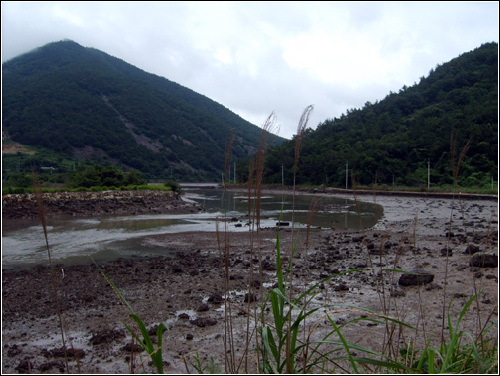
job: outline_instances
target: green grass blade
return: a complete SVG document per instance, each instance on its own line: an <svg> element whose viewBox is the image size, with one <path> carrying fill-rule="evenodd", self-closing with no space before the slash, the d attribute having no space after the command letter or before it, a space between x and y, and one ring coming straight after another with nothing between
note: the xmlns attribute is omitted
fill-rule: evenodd
<svg viewBox="0 0 500 376"><path fill-rule="evenodd" d="M338 335L348 355L349 360L353 369L355 373L359 373L358 368L357 370L356 364L352 355L350 351L350 347L340 331L334 321L330 316L331 315L327 315L328 319L333 327L335 331Z"/></svg>

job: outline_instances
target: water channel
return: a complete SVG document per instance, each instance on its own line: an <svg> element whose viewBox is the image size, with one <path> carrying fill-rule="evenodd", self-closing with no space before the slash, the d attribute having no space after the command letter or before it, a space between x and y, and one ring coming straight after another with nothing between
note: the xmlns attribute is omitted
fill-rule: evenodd
<svg viewBox="0 0 500 376"><path fill-rule="evenodd" d="M168 255L169 250L164 247L153 248L145 240L149 237L169 233L178 233L198 231L216 231L217 221L225 217L232 220L227 227L229 231L248 231L248 199L245 193L203 189L185 189L185 199L197 201L205 208L204 212L193 214L162 214L119 216L105 216L58 220L52 219L48 220L48 238L53 263L69 264L86 264L92 261L91 257L97 261L108 261L119 258L152 256L153 255ZM297 195L295 199L295 210L293 216L296 227L305 226L309 220L313 228L366 228L374 226L383 214L383 210L379 205L357 202L342 198L322 197L311 219L308 219L313 196ZM41 225L26 228L2 232L2 268L24 268L47 263L47 251ZM265 194L261 200L261 227L275 227L281 216L281 222L291 222L293 196L281 194Z"/></svg>

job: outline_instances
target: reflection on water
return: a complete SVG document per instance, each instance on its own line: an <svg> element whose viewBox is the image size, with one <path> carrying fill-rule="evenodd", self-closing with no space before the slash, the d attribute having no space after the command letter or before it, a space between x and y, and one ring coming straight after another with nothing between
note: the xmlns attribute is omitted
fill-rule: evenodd
<svg viewBox="0 0 500 376"><path fill-rule="evenodd" d="M231 231L248 231L248 219L249 201L245 194L212 190L192 190L186 192L186 198L200 203L205 209L204 213L173 215L162 214L154 215L101 217L81 219L49 220L48 235L52 259L54 263L72 264L91 262L90 255L97 261L105 261L123 257L158 255L167 255L169 250L162 247L155 247L146 241L150 236L172 233L199 231L215 231L217 224L217 218L235 218L227 228ZM292 195L266 195L261 198L261 227L275 227L281 215L282 221L291 222L293 217L297 227L304 226L310 221L312 227L331 228L368 228L374 226L383 213L382 208L378 205L363 203L356 203L345 199L321 198L311 219L311 196L296 196L295 201L295 212L292 214ZM36 226L16 231L4 231L2 239L2 267L27 267L47 263L47 255L42 226ZM250 199L251 209L255 204L255 200Z"/></svg>

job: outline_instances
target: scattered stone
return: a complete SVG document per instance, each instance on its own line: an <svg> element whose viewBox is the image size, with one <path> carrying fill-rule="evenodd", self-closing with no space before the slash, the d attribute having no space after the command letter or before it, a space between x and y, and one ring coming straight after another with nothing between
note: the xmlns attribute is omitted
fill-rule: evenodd
<svg viewBox="0 0 500 376"><path fill-rule="evenodd" d="M124 338L125 336L122 331L114 330L104 330L95 334L90 338L89 343L92 345L96 345L104 343L109 343L115 340L115 339Z"/></svg>
<svg viewBox="0 0 500 376"><path fill-rule="evenodd" d="M406 292L402 291L404 290L395 289L393 290L391 290L390 296L393 297L402 297L406 296Z"/></svg>
<svg viewBox="0 0 500 376"><path fill-rule="evenodd" d="M46 372L50 370L55 367L56 368L58 369L60 373L64 373L65 369L65 368L64 364L60 361L57 361L53 360L55 361L44 362L46 363L41 364L39 368L41 372Z"/></svg>
<svg viewBox="0 0 500 376"><path fill-rule="evenodd" d="M470 266L484 268L497 267L498 265L498 256L494 254L490 253L480 252L482 253L475 253L471 258L470 262Z"/></svg>
<svg viewBox="0 0 500 376"><path fill-rule="evenodd" d="M133 345L129 343L127 344L121 348L122 351L131 352L140 352L144 351L143 347L138 344L135 344Z"/></svg>
<svg viewBox="0 0 500 376"><path fill-rule="evenodd" d="M65 351L65 347L64 346L59 348L55 348L51 350L43 349L41 354L47 358L52 357L66 357L64 356L72 357L80 359L84 357L85 357L85 351L81 349L76 349L70 348Z"/></svg>
<svg viewBox="0 0 500 376"><path fill-rule="evenodd" d="M256 296L252 293L248 294L250 293L245 293L244 300L244 302L253 302L257 301L257 300Z"/></svg>
<svg viewBox="0 0 500 376"><path fill-rule="evenodd" d="M8 349L7 353L8 357L13 357L18 355L22 352L20 348L15 344L13 346Z"/></svg>
<svg viewBox="0 0 500 376"><path fill-rule="evenodd" d="M405 273L400 277L399 281L399 285L404 286L420 285L429 283L434 280L434 274L423 270L416 269L411 272L416 274Z"/></svg>
<svg viewBox="0 0 500 376"><path fill-rule="evenodd" d="M474 254L481 251L478 246L472 244L467 246L464 252L466 254Z"/></svg>
<svg viewBox="0 0 500 376"><path fill-rule="evenodd" d="M223 298L221 294L216 292L210 295L208 299L208 302L214 304L220 304L223 302Z"/></svg>
<svg viewBox="0 0 500 376"><path fill-rule="evenodd" d="M202 312L209 311L210 308L208 304L204 303L202 304L198 307L197 312Z"/></svg>
<svg viewBox="0 0 500 376"><path fill-rule="evenodd" d="M29 358L24 358L26 359L21 360L19 364L14 368L20 373L32 373L34 368L34 365Z"/></svg>
<svg viewBox="0 0 500 376"><path fill-rule="evenodd" d="M160 325L153 325L148 331L148 333L150 336L157 335L157 330L159 326ZM165 325L164 324L163 331L161 332L165 332L167 329Z"/></svg>
<svg viewBox="0 0 500 376"><path fill-rule="evenodd" d="M191 323L199 327L212 326L217 324L217 320L213 318L198 318L194 320L190 320Z"/></svg>
<svg viewBox="0 0 500 376"><path fill-rule="evenodd" d="M193 340L194 336L193 334L189 333L186 335L186 339L189 340Z"/></svg>
<svg viewBox="0 0 500 376"><path fill-rule="evenodd" d="M334 289L334 291L349 291L349 289L348 285L344 283L339 283L341 284L336 285Z"/></svg>
<svg viewBox="0 0 500 376"><path fill-rule="evenodd" d="M446 256L450 257L453 256L453 251L452 249L444 248L440 251L442 257L448 257Z"/></svg>

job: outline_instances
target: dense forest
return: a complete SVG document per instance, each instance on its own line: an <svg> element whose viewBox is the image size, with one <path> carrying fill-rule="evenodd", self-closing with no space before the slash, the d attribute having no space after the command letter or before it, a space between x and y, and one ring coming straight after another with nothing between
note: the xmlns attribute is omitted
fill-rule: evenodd
<svg viewBox="0 0 500 376"><path fill-rule="evenodd" d="M2 64L2 98L3 102L2 129L8 140L33 147L38 152L31 156L3 155L4 173L24 171L49 164L59 171L69 168L79 162L117 165L124 170L138 170L148 178L161 177L195 181L219 180L224 167L225 147L232 134L233 139L231 160L247 157L256 151L261 132L260 128L246 121L219 104L206 97L167 79L145 72L123 61L95 49L83 47L72 41L67 40L49 44L13 59ZM275 141L284 141L277 137Z"/></svg>
<svg viewBox="0 0 500 376"><path fill-rule="evenodd" d="M347 169L349 188L353 182L362 185L382 185L427 186L429 168L431 185L452 185L456 175L458 184L465 187L491 185L491 180L498 181L498 43L487 43L431 70L427 77L421 77L419 82L410 87L405 86L397 93L392 92L382 100L373 104L367 102L363 108L349 110L339 118L327 119L314 130L308 129L302 141L297 176L297 183L345 187ZM266 174L268 183L281 183L284 175L285 184L291 184L293 173L295 140L291 140L268 152Z"/></svg>

